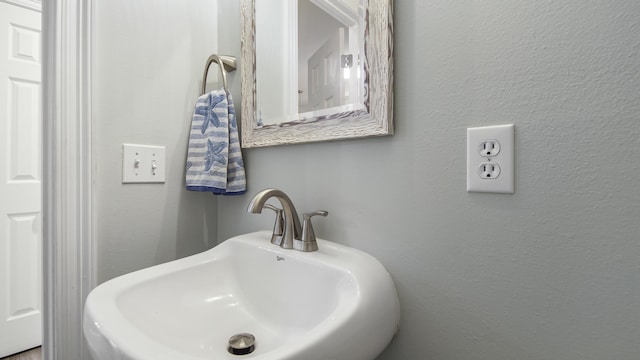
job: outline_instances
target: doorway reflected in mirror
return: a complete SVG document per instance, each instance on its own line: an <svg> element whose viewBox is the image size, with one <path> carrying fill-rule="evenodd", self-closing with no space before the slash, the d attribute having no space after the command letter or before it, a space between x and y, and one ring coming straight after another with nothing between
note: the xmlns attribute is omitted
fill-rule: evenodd
<svg viewBox="0 0 640 360"><path fill-rule="evenodd" d="M359 7L358 0L298 0L298 113L304 113L349 104L355 104L361 102L358 80L360 61L360 54L362 45L359 40Z"/></svg>

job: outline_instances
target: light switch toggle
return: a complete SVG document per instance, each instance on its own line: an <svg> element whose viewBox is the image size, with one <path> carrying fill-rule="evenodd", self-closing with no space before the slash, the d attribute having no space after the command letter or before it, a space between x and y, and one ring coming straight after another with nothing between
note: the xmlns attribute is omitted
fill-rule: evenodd
<svg viewBox="0 0 640 360"><path fill-rule="evenodd" d="M140 145L132 144L123 144L123 162L122 183L161 183L165 182L166 147L162 146Z"/></svg>

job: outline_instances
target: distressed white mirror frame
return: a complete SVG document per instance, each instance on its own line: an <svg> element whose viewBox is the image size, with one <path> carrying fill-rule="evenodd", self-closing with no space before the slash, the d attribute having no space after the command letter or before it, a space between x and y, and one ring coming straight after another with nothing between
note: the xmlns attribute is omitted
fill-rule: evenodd
<svg viewBox="0 0 640 360"><path fill-rule="evenodd" d="M242 119L241 135L243 148L248 148L364 137L389 135L393 134L393 0L365 0L364 62L365 84L364 110L337 113L325 116L257 127L256 93L255 0L241 0L241 49L242 107L241 113Z"/></svg>

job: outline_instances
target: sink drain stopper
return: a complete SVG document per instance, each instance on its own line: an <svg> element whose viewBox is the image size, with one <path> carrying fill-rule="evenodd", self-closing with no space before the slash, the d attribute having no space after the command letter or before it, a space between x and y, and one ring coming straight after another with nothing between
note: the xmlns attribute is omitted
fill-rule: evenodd
<svg viewBox="0 0 640 360"><path fill-rule="evenodd" d="M252 353L255 349L255 338L252 334L246 333L241 333L233 336L229 339L228 344L228 352L235 355L244 355Z"/></svg>

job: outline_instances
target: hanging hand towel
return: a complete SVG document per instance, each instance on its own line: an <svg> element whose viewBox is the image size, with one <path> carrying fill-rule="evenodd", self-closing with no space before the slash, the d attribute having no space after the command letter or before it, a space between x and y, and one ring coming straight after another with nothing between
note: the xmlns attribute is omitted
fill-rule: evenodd
<svg viewBox="0 0 640 360"><path fill-rule="evenodd" d="M231 94L222 89L213 91L198 98L193 114L189 141L186 170L186 190L209 192L221 195L232 195L243 194L246 190L246 181L243 161L240 147L234 107Z"/></svg>

